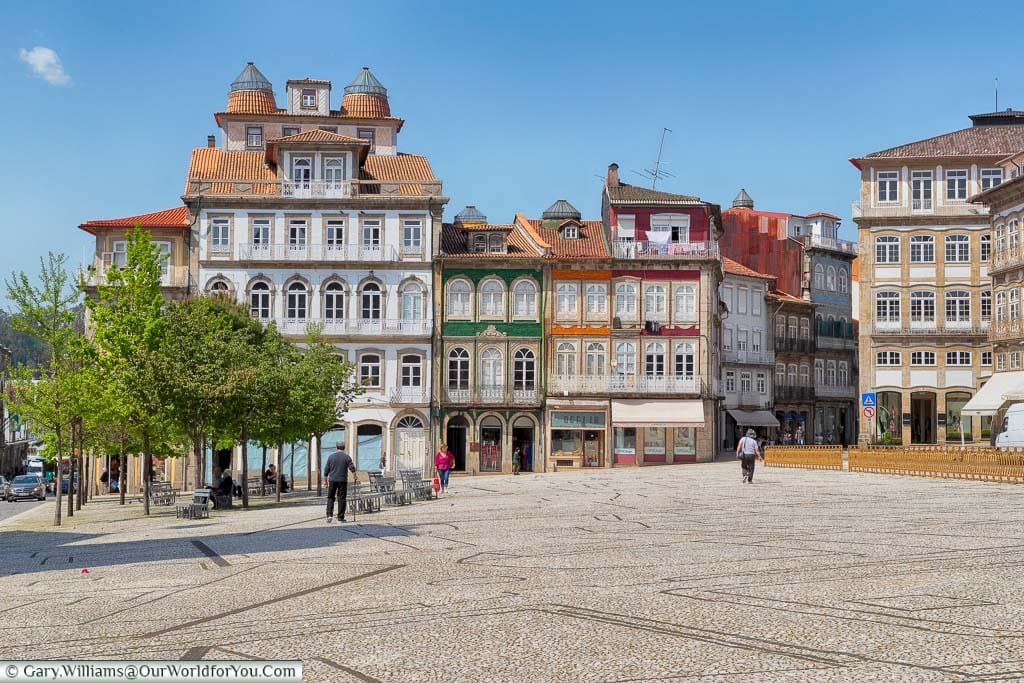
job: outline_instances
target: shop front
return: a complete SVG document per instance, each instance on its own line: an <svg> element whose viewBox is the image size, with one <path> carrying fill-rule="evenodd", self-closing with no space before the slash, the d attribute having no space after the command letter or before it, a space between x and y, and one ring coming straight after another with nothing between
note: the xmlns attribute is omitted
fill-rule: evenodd
<svg viewBox="0 0 1024 683"><path fill-rule="evenodd" d="M779 427L776 442L785 445L804 445L812 442L812 438L808 436L807 432L809 424L810 409L799 409L797 410L777 410L775 414Z"/></svg>
<svg viewBox="0 0 1024 683"><path fill-rule="evenodd" d="M595 401L587 403L573 401L548 409L548 424L550 436L550 460L555 468L598 468L607 466L606 448L607 444L608 403Z"/></svg>
<svg viewBox="0 0 1024 683"><path fill-rule="evenodd" d="M612 418L615 465L659 464L697 462L696 430L705 428L703 404L701 400L654 401L640 400L612 400Z"/></svg>

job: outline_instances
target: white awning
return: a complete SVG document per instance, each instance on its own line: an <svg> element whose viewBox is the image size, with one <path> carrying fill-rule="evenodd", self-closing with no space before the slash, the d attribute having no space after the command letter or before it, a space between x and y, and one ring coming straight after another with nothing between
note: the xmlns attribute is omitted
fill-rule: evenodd
<svg viewBox="0 0 1024 683"><path fill-rule="evenodd" d="M729 409L727 412L734 418L738 426L745 427L760 427L779 428L779 421L770 411L760 410L748 411L736 409Z"/></svg>
<svg viewBox="0 0 1024 683"><path fill-rule="evenodd" d="M985 385L971 398L961 411L963 415L994 415L1006 400L1010 400L1008 395L1017 395L1024 391L1024 371L1014 371L1010 372L998 372L992 375Z"/></svg>
<svg viewBox="0 0 1024 683"><path fill-rule="evenodd" d="M612 421L614 426L648 427L705 427L705 421L702 400L637 400L612 400Z"/></svg>

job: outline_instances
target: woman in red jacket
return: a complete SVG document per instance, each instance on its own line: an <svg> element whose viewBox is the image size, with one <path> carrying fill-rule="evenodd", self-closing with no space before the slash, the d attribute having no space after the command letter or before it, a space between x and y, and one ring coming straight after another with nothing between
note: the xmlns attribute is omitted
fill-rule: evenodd
<svg viewBox="0 0 1024 683"><path fill-rule="evenodd" d="M442 443L439 448L435 456L435 470L440 482L441 492L447 492L450 472L454 467L455 463L455 458L451 451L446 445Z"/></svg>

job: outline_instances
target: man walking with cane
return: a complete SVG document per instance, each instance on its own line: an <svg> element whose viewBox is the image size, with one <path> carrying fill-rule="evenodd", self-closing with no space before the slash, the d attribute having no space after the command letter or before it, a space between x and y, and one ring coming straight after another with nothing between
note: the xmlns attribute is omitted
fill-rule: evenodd
<svg viewBox="0 0 1024 683"><path fill-rule="evenodd" d="M745 437L741 438L737 445L736 454L740 457L744 483L752 483L752 480L756 459L759 455L763 459L759 445L756 439L756 432L750 428Z"/></svg>
<svg viewBox="0 0 1024 683"><path fill-rule="evenodd" d="M337 442L335 451L329 455L325 465L323 474L328 483L326 518L327 523L332 523L336 495L339 503L337 517L338 522L344 522L347 499L347 479L349 470L355 475L356 468L351 458L345 451L344 442Z"/></svg>

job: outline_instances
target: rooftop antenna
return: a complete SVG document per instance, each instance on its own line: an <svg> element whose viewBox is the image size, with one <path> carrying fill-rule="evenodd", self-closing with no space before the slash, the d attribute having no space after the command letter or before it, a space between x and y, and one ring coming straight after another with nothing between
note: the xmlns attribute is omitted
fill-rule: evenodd
<svg viewBox="0 0 1024 683"><path fill-rule="evenodd" d="M999 86L998 77L995 77L995 107L994 111L999 112Z"/></svg>
<svg viewBox="0 0 1024 683"><path fill-rule="evenodd" d="M661 169L663 147L666 134L674 131L663 126L659 148L658 156L653 169L644 169L641 171L632 171L635 173L647 179L651 180L651 188L656 190L656 184L659 179L676 177L675 175L667 171Z"/></svg>

